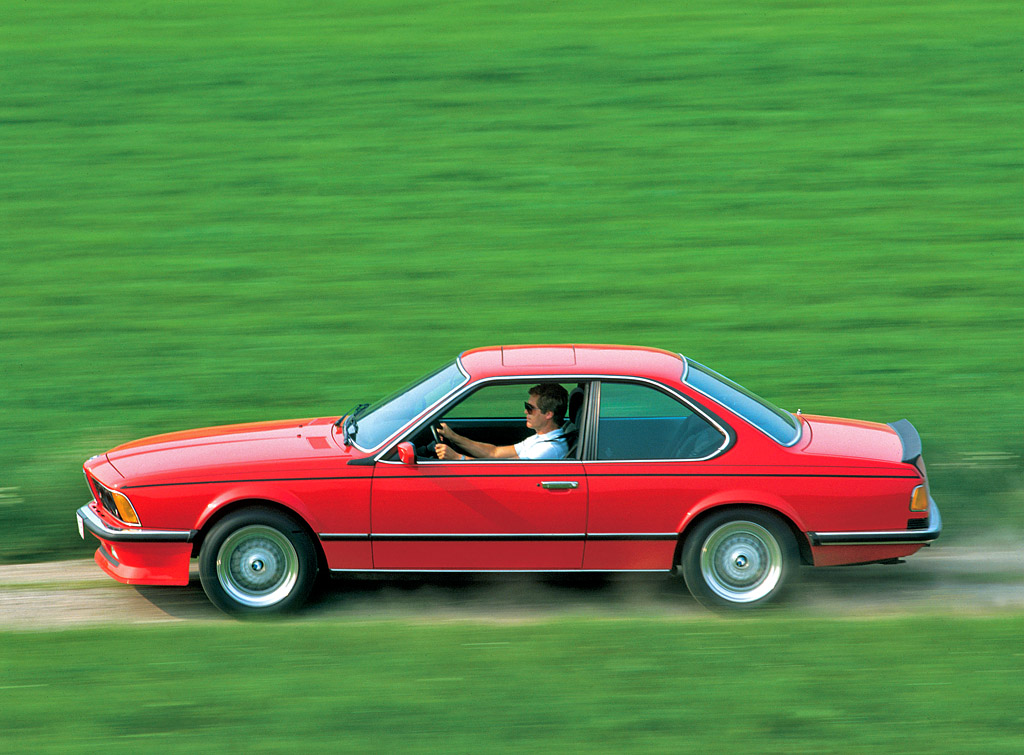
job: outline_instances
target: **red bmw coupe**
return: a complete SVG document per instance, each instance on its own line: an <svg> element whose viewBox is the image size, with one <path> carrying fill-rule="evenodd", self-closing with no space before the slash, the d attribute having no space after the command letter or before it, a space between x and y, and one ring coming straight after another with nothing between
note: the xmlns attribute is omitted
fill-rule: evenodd
<svg viewBox="0 0 1024 755"><path fill-rule="evenodd" d="M94 560L114 580L136 585L186 585L191 558L198 558L202 586L213 603L229 613L264 614L295 608L305 600L318 573L472 571L598 572L659 571L680 573L694 596L708 607L752 608L778 599L801 566L895 562L937 539L941 531L940 513L930 495L918 433L907 419L888 424L788 413L692 359L657 349L600 345L497 346L472 350L392 395L339 417L256 423L179 432L128 443L89 459L83 467L94 499L77 511L79 532L99 539ZM560 440L554 457L518 456L531 431L532 387L553 382L565 400L545 415ZM482 448L506 449L504 457L480 457Z"/></svg>

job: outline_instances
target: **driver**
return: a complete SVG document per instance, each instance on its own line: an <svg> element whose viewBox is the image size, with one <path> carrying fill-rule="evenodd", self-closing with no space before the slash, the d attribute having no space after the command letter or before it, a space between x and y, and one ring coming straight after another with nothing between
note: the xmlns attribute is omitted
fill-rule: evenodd
<svg viewBox="0 0 1024 755"><path fill-rule="evenodd" d="M568 451L568 444L562 428L568 401L567 391L558 383L542 383L531 388L524 408L527 427L536 432L515 445L499 446L471 440L453 430L445 423L441 423L440 429L442 440L457 444L464 452L459 451L443 442L436 444L437 457L442 460L497 459L563 459Z"/></svg>

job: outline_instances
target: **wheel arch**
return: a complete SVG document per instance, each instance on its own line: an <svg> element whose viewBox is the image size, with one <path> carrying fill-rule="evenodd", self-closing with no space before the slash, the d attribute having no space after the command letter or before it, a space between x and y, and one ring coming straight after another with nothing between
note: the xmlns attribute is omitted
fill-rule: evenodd
<svg viewBox="0 0 1024 755"><path fill-rule="evenodd" d="M680 561L687 538L701 521L726 510L757 509L777 516L790 530L798 547L801 565L814 565L813 556L807 536L787 510L789 507L782 508L762 502L741 501L717 502L693 510L683 523L679 535L674 552L672 568L676 568Z"/></svg>
<svg viewBox="0 0 1024 755"><path fill-rule="evenodd" d="M317 554L318 565L321 571L327 569L327 560L320 540L313 528L302 514L294 508L274 500L263 497L244 497L217 504L211 504L204 513L192 544L192 558L198 557L207 535L218 522L235 512L247 509L263 509L277 512L286 516L300 526L313 545Z"/></svg>

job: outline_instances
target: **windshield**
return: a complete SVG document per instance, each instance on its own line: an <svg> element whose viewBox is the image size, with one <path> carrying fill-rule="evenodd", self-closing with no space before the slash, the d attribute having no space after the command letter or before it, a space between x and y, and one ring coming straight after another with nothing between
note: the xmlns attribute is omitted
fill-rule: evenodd
<svg viewBox="0 0 1024 755"><path fill-rule="evenodd" d="M466 381L465 377L456 362L452 362L378 401L356 417L357 429L354 442L362 449L374 448L438 400Z"/></svg>
<svg viewBox="0 0 1024 755"><path fill-rule="evenodd" d="M777 407L716 372L692 360L686 360L689 367L685 375L685 382L738 415L781 444L788 446L793 444L800 438L800 425L796 418L788 412Z"/></svg>

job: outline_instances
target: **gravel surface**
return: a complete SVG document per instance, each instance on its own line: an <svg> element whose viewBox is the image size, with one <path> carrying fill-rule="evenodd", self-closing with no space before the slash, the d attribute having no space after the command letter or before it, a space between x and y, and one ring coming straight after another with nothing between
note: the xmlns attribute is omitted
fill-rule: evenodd
<svg viewBox="0 0 1024 755"><path fill-rule="evenodd" d="M702 620L714 616L695 603L679 578L658 574L588 575L584 576L497 575L371 576L332 581L321 589L299 614L298 619L450 621L523 622L570 617L617 618L642 617ZM903 564L801 569L801 579L782 611L800 614L856 617L919 614L974 614L1024 610L1024 546L994 550L954 547L925 549ZM44 629L108 623L123 624L230 621L207 601L193 566L191 585L184 587L130 587L107 578L91 559L0 567L0 629Z"/></svg>

